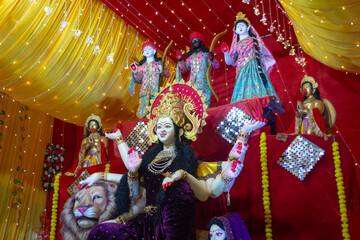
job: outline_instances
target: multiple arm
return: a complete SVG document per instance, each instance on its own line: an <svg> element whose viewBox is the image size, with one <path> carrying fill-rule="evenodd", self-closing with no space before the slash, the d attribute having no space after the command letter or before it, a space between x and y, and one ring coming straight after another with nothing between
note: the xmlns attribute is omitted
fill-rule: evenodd
<svg viewBox="0 0 360 240"><path fill-rule="evenodd" d="M229 154L228 161L222 163L222 169L224 169L221 174L218 174L215 178L211 178L206 180L200 180L180 169L170 176L165 178L163 181L163 185L164 191L168 187L174 182L183 179L188 182L190 186L194 192L195 196L201 201L206 201L210 197L217 197L224 192L227 185L231 187L234 182L235 178L239 175L242 169L244 159L248 146L247 142L249 138L251 132L262 127L266 124L267 120L263 119L257 119L249 124L244 125L236 143Z"/></svg>

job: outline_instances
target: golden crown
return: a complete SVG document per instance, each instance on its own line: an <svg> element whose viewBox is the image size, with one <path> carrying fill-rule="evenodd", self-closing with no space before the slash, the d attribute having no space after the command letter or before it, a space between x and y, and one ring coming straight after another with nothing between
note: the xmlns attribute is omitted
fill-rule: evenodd
<svg viewBox="0 0 360 240"><path fill-rule="evenodd" d="M100 117L92 113L87 119L85 125L86 128L88 128L88 125L90 121L95 120L97 121L99 125L99 129L102 128L102 125Z"/></svg>
<svg viewBox="0 0 360 240"><path fill-rule="evenodd" d="M302 87L305 82L308 82L312 84L312 88L315 90L317 87L318 89L318 84L313 77L305 75L302 80L301 83L300 92L302 92Z"/></svg>
<svg viewBox="0 0 360 240"><path fill-rule="evenodd" d="M171 117L175 124L179 126L179 127L183 127L185 123L185 119L186 119L183 111L184 101L176 94L174 92L172 85L170 85L168 93L164 94L162 100L161 98L160 103L156 108L155 106L152 112L157 118L167 117Z"/></svg>
<svg viewBox="0 0 360 240"><path fill-rule="evenodd" d="M206 123L204 119L208 116L206 112L207 105L204 103L205 99L202 95L202 90L197 91L196 86L191 86L190 82L185 83L183 79L179 83L169 84L164 88L161 88L160 92L155 94L155 98L151 100L151 109L146 117L150 120L147 125L147 131L151 142L157 142L157 135L154 133L158 118L170 117L176 125L184 129L184 136L188 139L194 141L197 139L196 135L200 132L202 125L203 127Z"/></svg>
<svg viewBox="0 0 360 240"><path fill-rule="evenodd" d="M242 13L242 12L239 12L236 17L236 21L234 22L234 26L236 22L240 20L243 20L247 22L248 24L249 26L250 24L250 20L244 15L247 15Z"/></svg>

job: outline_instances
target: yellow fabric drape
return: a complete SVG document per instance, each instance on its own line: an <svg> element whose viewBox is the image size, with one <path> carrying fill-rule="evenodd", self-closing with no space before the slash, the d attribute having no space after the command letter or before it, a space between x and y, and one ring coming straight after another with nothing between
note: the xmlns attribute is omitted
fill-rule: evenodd
<svg viewBox="0 0 360 240"><path fill-rule="evenodd" d="M133 57L142 58L142 45L146 39L117 15L98 0L78 1L39 0L35 1L11 0L3 0L0 5L0 69L0 89L15 99L25 104L50 114L55 117L82 126L85 122L86 118L93 113L101 117L105 128L112 128L115 122L135 119L138 102L139 85L136 90L135 94L132 98L128 91L131 71L129 67ZM168 58L166 66L174 76L174 62ZM74 37L75 29L82 32L79 37ZM109 55L113 55L113 64L107 61ZM92 45L85 42L90 36L93 40ZM96 45L100 48L100 53L94 54ZM61 32L60 27L62 22L67 22L64 27ZM46 6L48 11L52 9L49 15L45 10Z"/></svg>
<svg viewBox="0 0 360 240"><path fill-rule="evenodd" d="M335 69L348 72L356 72L360 73L360 2L352 0L341 0L343 1L333 0L282 0L281 3L287 13L292 21L297 38L301 46L308 55L328 66Z"/></svg>
<svg viewBox="0 0 360 240"><path fill-rule="evenodd" d="M0 120L2 120L0 127L0 143L1 147L0 158L0 239L36 239L36 233L40 230L41 226L39 217L45 208L46 197L46 193L42 188L41 177L43 173L44 154L48 143L51 142L52 133L53 117L47 114L31 108L27 109L24 105L1 94L0 103ZM23 191L19 190L23 183Z"/></svg>

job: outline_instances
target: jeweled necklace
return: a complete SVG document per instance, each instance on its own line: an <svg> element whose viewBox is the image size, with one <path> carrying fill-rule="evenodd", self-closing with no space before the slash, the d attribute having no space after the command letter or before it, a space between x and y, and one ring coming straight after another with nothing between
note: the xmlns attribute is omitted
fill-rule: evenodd
<svg viewBox="0 0 360 240"><path fill-rule="evenodd" d="M176 156L175 154L175 150L166 150L168 151L163 151L159 152L155 158L148 166L148 170L153 173L156 174L161 174L165 169L171 165ZM164 158L170 158L166 161L162 161L160 160Z"/></svg>

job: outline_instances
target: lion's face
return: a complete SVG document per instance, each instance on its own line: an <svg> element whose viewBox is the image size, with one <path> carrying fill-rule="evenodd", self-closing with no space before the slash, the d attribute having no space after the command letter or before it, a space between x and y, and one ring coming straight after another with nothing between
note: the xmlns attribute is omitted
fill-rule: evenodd
<svg viewBox="0 0 360 240"><path fill-rule="evenodd" d="M69 198L65 205L60 217L63 226L61 230L63 240L79 240L86 239L93 226L97 224L116 217L116 206L114 200L114 196L117 186L116 184L111 182L96 181L91 188L79 190L75 189L73 196Z"/></svg>
<svg viewBox="0 0 360 240"><path fill-rule="evenodd" d="M73 211L75 218L79 226L83 228L88 228L93 226L98 223L99 218L105 210L108 202L107 195L105 189L101 186L93 186L88 189L84 189L79 192L75 195L75 201Z"/></svg>

